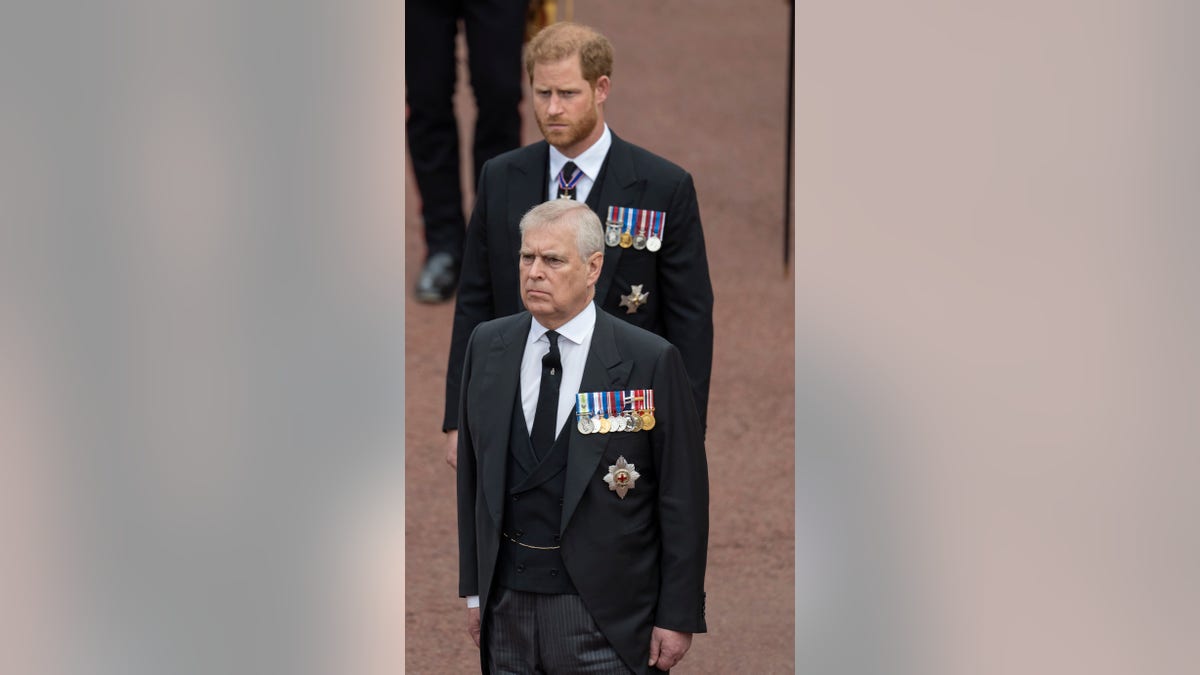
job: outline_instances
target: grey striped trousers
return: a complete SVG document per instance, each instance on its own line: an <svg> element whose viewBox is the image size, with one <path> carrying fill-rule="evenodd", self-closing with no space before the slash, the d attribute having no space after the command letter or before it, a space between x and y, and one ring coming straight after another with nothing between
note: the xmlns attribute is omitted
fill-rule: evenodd
<svg viewBox="0 0 1200 675"><path fill-rule="evenodd" d="M629 675L633 672L625 665L600 631L578 595L532 593L499 588L490 602L487 635L490 667L488 671L494 675Z"/></svg>

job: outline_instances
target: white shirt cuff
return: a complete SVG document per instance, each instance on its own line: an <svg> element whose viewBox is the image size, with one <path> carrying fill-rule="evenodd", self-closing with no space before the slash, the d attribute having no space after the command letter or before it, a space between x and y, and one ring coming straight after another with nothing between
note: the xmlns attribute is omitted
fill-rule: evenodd
<svg viewBox="0 0 1200 675"><path fill-rule="evenodd" d="M477 595L473 595L466 598L467 602L467 608L478 608L480 605L480 597Z"/></svg>

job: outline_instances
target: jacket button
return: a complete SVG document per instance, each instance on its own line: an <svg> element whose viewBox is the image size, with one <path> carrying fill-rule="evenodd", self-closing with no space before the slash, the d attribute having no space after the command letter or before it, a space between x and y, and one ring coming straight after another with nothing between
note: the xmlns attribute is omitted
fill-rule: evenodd
<svg viewBox="0 0 1200 675"><path fill-rule="evenodd" d="M560 536L558 535L553 535L553 541L557 543L558 542L560 541Z"/></svg>
<svg viewBox="0 0 1200 675"><path fill-rule="evenodd" d="M550 575L554 577L556 577L558 575L558 571L557 569L554 569L550 570Z"/></svg>
<svg viewBox="0 0 1200 675"><path fill-rule="evenodd" d="M513 495L513 498L512 496L513 501L518 501L519 499L519 495Z"/></svg>
<svg viewBox="0 0 1200 675"><path fill-rule="evenodd" d="M560 507L564 506L564 500L562 499L560 499L558 503Z"/></svg>
<svg viewBox="0 0 1200 675"><path fill-rule="evenodd" d="M523 531L519 530L516 530L514 534L515 538L521 538L523 535Z"/></svg>
<svg viewBox="0 0 1200 675"><path fill-rule="evenodd" d="M516 567L516 571L519 573L523 573L526 567L522 564L518 564Z"/></svg>

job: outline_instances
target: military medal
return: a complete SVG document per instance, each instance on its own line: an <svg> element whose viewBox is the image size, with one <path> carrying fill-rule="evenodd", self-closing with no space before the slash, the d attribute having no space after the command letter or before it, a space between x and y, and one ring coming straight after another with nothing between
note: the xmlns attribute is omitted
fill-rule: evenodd
<svg viewBox="0 0 1200 675"><path fill-rule="evenodd" d="M637 432L643 430L642 417L635 412L631 411L627 413L628 417L628 430L632 432Z"/></svg>
<svg viewBox="0 0 1200 675"><path fill-rule="evenodd" d="M611 419L612 431L617 432L622 432L626 430L626 419L623 408L623 400L617 392L608 392L607 396L609 397L610 404L610 408L614 413Z"/></svg>
<svg viewBox="0 0 1200 675"><path fill-rule="evenodd" d="M591 411L592 415L590 419L593 430L593 433L601 433L601 419L598 393L589 393L588 395L591 401Z"/></svg>
<svg viewBox="0 0 1200 675"><path fill-rule="evenodd" d="M639 222L633 240L633 247L637 250L644 250L646 247L648 222L644 219Z"/></svg>
<svg viewBox="0 0 1200 675"><path fill-rule="evenodd" d="M615 247L620 243L622 226L621 222L623 217L624 207L609 206L607 212L605 235L605 242L608 247Z"/></svg>
<svg viewBox="0 0 1200 675"><path fill-rule="evenodd" d="M643 284L633 284L630 293L622 295L620 300L619 305L627 309L627 314L633 314L637 312L640 307L648 301L648 293L642 293Z"/></svg>
<svg viewBox="0 0 1200 675"><path fill-rule="evenodd" d="M656 212L656 217L653 222L651 228L651 233L646 242L646 248L652 252L656 252L661 248L663 232L665 228L665 212Z"/></svg>
<svg viewBox="0 0 1200 675"><path fill-rule="evenodd" d="M623 499L628 491L634 488L636 481L640 476L634 465L627 462L623 456L619 456L616 464L608 466L608 473L603 477L609 487L610 491L615 491L619 498Z"/></svg>
<svg viewBox="0 0 1200 675"><path fill-rule="evenodd" d="M608 417L609 413L607 406L607 398L603 392L597 394L599 398L599 425L598 432L605 435L611 431L611 423Z"/></svg>
<svg viewBox="0 0 1200 675"><path fill-rule="evenodd" d="M653 396L653 389L645 390L645 407L642 412L642 419L643 429L647 431L653 429L656 423L653 413L654 409Z"/></svg>
<svg viewBox="0 0 1200 675"><path fill-rule="evenodd" d="M578 420L577 427L580 433L585 435L593 433L594 429L588 410L587 396L584 392L577 394L577 410Z"/></svg>
<svg viewBox="0 0 1200 675"><path fill-rule="evenodd" d="M624 211L622 231L619 238L619 245L623 248L629 248L632 244L632 238L631 231L640 211L630 207L626 207Z"/></svg>
<svg viewBox="0 0 1200 675"><path fill-rule="evenodd" d="M636 393L632 391L624 391L622 394L626 418L626 430L630 432L635 432L640 431L642 427L640 415L635 412L636 408Z"/></svg>
<svg viewBox="0 0 1200 675"><path fill-rule="evenodd" d="M649 216L652 212L645 210L639 210L633 225L626 230L622 237L621 246L625 248L631 247L635 240L634 234L644 230Z"/></svg>

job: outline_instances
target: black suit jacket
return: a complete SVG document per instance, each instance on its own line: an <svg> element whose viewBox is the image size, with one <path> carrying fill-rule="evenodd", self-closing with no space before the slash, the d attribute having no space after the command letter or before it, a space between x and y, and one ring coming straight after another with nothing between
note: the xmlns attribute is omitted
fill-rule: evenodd
<svg viewBox="0 0 1200 675"><path fill-rule="evenodd" d="M634 672L646 672L652 626L693 633L705 632L703 583L706 564L708 517L708 482L703 440L690 388L678 350L662 338L598 312L580 388L584 392L653 388L656 424L651 431L581 434L573 423L568 425L568 455L560 531L562 560L585 605L608 640ZM459 595L479 595L485 608L493 591L506 498L505 487L509 432L519 388L520 364L531 321L529 312L481 323L471 336L465 358L457 467L460 564ZM621 455L642 475L622 500L602 478Z"/></svg>
<svg viewBox="0 0 1200 675"><path fill-rule="evenodd" d="M603 267L596 289L596 305L605 311L666 338L678 348L687 371L703 431L705 425L713 348L713 296L695 190L691 176L680 167L613 135L607 158L587 201L603 222L609 206L634 207L667 213L662 248L657 252L606 246ZM520 218L532 207L547 200L549 145L543 141L498 156L483 167L475 206L469 224L457 300L447 375L443 430L458 428L458 409L463 360L469 335L479 322L523 311L519 286ZM630 293L632 285L641 285L648 302L632 315L619 305L621 295Z"/></svg>

